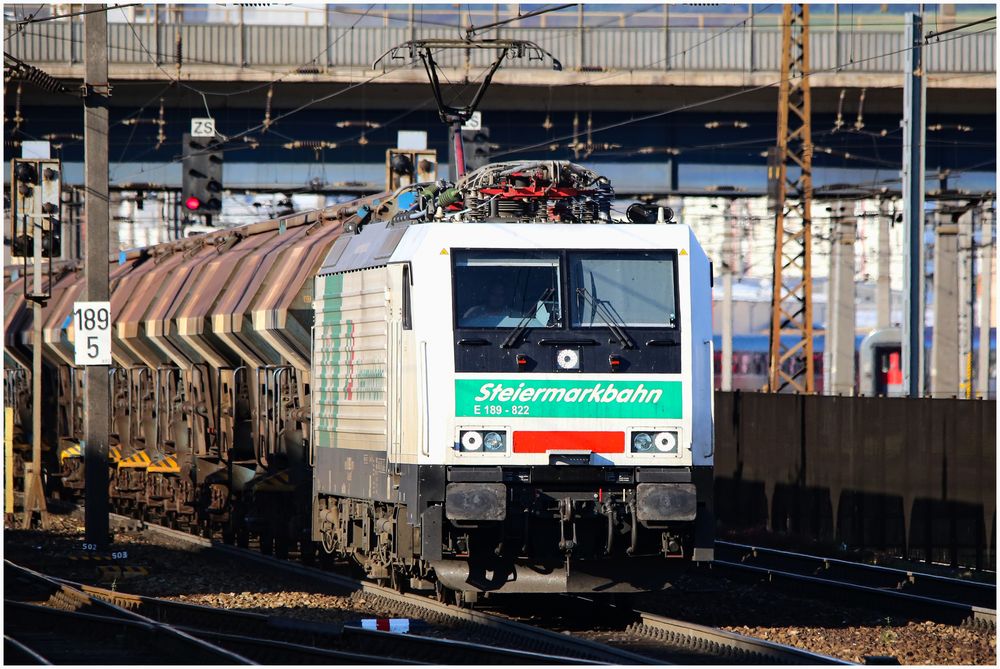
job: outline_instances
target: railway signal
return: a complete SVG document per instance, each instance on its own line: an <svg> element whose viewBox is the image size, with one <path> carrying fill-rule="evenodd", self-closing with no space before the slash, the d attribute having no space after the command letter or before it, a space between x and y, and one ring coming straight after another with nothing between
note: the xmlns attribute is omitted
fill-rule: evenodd
<svg viewBox="0 0 1000 669"><path fill-rule="evenodd" d="M222 208L221 200L223 187L222 175L223 163L223 152L217 137L196 137L186 132L183 137L182 201L185 208L190 214L209 216L221 214Z"/></svg>
<svg viewBox="0 0 1000 669"><path fill-rule="evenodd" d="M465 161L467 170L471 172L485 165L489 164L490 160L491 152L494 147L490 142L490 132L488 127L480 127L475 129L469 129L463 128L462 133L462 137L468 149L465 153Z"/></svg>
<svg viewBox="0 0 1000 669"><path fill-rule="evenodd" d="M60 211L61 197L61 168L58 160L48 159L16 158L12 161L10 237L11 243L11 257L27 260L33 257L35 234L39 235L41 240L41 258L48 259L61 257Z"/></svg>

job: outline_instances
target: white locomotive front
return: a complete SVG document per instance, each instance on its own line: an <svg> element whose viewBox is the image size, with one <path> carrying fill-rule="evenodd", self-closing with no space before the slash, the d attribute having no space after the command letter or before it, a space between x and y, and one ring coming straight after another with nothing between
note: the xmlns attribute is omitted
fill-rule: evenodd
<svg viewBox="0 0 1000 669"><path fill-rule="evenodd" d="M463 592L619 592L664 588L689 561L711 560L713 536L712 491L711 273L709 261L688 227L678 224L617 223L609 220L610 184L580 167L552 162L483 167L452 189L440 185L413 187L357 213L353 231L337 240L316 280L311 383L311 423L314 460L314 537L328 552L352 555L373 576Z"/></svg>

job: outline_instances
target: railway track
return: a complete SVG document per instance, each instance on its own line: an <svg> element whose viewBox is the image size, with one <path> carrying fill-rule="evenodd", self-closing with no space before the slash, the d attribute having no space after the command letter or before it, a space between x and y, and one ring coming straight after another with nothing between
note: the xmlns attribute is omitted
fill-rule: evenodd
<svg viewBox="0 0 1000 669"><path fill-rule="evenodd" d="M4 560L4 623L5 645L25 659L51 664L251 664L248 658L179 630L103 601L48 577Z"/></svg>
<svg viewBox="0 0 1000 669"><path fill-rule="evenodd" d="M716 541L716 558L710 569L730 576L764 580L783 587L794 588L797 594L812 593L821 597L838 596L849 598L854 604L861 600L867 604L899 609L910 615L918 614L936 622L955 624L969 623L996 626L996 585L886 567L741 544Z"/></svg>
<svg viewBox="0 0 1000 669"><path fill-rule="evenodd" d="M442 664L460 662L467 664L580 664L582 660L437 638L399 634L350 626L273 617L257 613L227 610L123 593L49 577L7 562L4 573L15 597L34 601L5 600L6 613L18 621L8 633L12 650L27 659L79 663L82 657L109 663L118 658L135 664L164 662L164 657L181 662L221 660L226 663L386 664ZM54 629L62 630L69 626L72 634L61 639L55 650L39 641ZM179 637L186 643L164 644L164 637ZM160 654L163 647L176 648L176 654ZM90 649L91 639L97 642L100 651ZM127 643L107 642L124 638Z"/></svg>
<svg viewBox="0 0 1000 669"><path fill-rule="evenodd" d="M628 628L631 632L706 654L715 655L727 663L750 664L808 664L812 665L847 664L851 663L795 647L779 644L697 624L640 611L635 611L638 620Z"/></svg>
<svg viewBox="0 0 1000 669"><path fill-rule="evenodd" d="M288 574L351 591L362 591L368 600L381 600L407 615L428 620L457 619L481 629L485 633L484 642L518 646L537 653L598 663L633 664L659 664L665 661L689 661L700 658L730 664L847 664L839 660L796 648L649 613L605 605L591 599L586 600L599 609L615 609L602 612L602 619L618 621L622 633L638 640L637 646L650 651L637 653L556 630L523 623L498 613L459 607L412 593L402 593L392 589L286 560L263 555L255 551L218 543L203 537L153 524L145 524L128 517L113 515L113 520L117 525L158 534L162 536L211 549L238 559L251 561Z"/></svg>

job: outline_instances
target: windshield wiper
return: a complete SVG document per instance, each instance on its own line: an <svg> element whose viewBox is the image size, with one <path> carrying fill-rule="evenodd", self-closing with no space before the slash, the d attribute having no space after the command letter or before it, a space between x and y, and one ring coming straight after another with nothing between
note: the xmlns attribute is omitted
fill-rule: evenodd
<svg viewBox="0 0 1000 669"><path fill-rule="evenodd" d="M544 290L540 296L536 299L534 308L526 315L521 320L512 332L508 336L501 345L501 348L511 348L519 342L520 338L527 329L527 324L534 319L537 312L540 307L545 300L549 299L554 292L554 288L550 287Z"/></svg>
<svg viewBox="0 0 1000 669"><path fill-rule="evenodd" d="M614 317L607 308L607 307L597 300L584 288L581 287L577 289L577 293L586 299L591 305L594 311L607 326L625 349L631 349L635 348L634 343L625 330L623 324L621 325L614 322ZM604 311L608 311L607 315Z"/></svg>

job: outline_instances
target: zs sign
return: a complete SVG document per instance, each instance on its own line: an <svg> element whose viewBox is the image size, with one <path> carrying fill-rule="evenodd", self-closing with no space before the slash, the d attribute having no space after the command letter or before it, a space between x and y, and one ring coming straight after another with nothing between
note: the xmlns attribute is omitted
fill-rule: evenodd
<svg viewBox="0 0 1000 669"><path fill-rule="evenodd" d="M190 133L192 137L197 137L210 138L215 137L216 131L214 119L205 117L207 118L191 118L191 128Z"/></svg>

